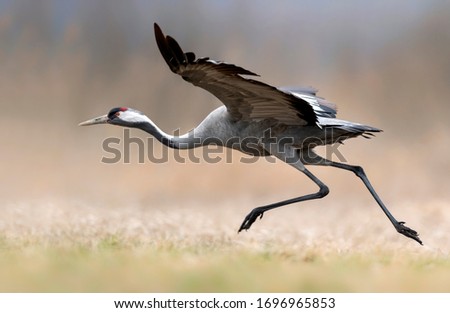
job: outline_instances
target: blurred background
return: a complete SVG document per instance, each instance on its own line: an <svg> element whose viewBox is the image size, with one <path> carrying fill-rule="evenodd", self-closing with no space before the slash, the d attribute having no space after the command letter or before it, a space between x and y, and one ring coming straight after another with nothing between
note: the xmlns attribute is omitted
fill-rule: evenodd
<svg viewBox="0 0 450 313"><path fill-rule="evenodd" d="M448 247L450 164L449 160L450 70L450 3L445 1L264 1L156 1L0 0L0 131L1 137L0 170L1 183L0 230L4 236L20 236L21 232L57 236L60 225L66 225L66 231L76 231L71 221L78 221L88 228L112 221L110 232L130 230L130 218L134 217L136 232L151 234L158 230L150 228L156 215L170 223L189 223L188 215L200 218L198 229L227 227L228 234L233 236L244 217L253 207L315 191L315 187L308 179L285 164L273 164L263 159L253 164L239 163L240 154L233 151L233 162L215 164L187 162L176 163L170 150L168 163L139 162L136 149L129 164L103 164L102 141L110 137L123 138L123 128L107 126L80 128L78 122L107 113L112 107L127 106L142 110L166 132L189 131L221 103L206 92L187 83L169 71L154 42L153 23L158 22L164 32L176 38L185 51L240 65L261 75L261 80L276 86L313 86L319 89L319 95L337 104L339 118L379 127L385 131L369 141L361 138L348 141L339 149L349 163L362 165L379 193L395 216L420 232L426 241L435 240L437 246ZM321 233L317 218L329 216L329 225L346 216L350 217L347 226L366 228L374 222L376 232L384 231L397 240L385 218L360 181L351 174L334 169L310 168L332 190L328 198L281 209L255 224L253 232L269 231L284 222L283 230L311 227L310 232ZM145 139L146 133L132 130L131 135ZM153 145L156 156L162 150L158 142Z"/></svg>

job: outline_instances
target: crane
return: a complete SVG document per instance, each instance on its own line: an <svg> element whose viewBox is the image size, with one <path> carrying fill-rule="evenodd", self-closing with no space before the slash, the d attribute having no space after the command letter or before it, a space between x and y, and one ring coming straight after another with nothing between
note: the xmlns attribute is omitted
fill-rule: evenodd
<svg viewBox="0 0 450 313"><path fill-rule="evenodd" d="M283 206L308 200L323 198L329 193L329 188L305 167L310 165L334 167L352 172L360 178L391 223L399 233L422 244L417 232L397 220L386 207L371 184L362 167L328 160L315 153L313 147L341 143L347 139L360 136L369 137L382 130L377 128L336 118L336 107L325 99L316 95L317 91L312 87L289 88L277 88L250 77L258 75L239 66L206 58L197 58L193 52L183 52L176 40L169 36L165 36L159 26L155 23L154 28L157 45L170 70L189 82L210 92L224 104L211 112L197 127L184 135L172 136L162 131L156 124L140 111L126 107L119 107L111 109L108 114L80 123L80 126L100 124L108 124L140 129L152 135L163 144L175 149L191 149L211 143L212 139L215 143L225 147L235 149L252 156L273 156L285 162L304 174L319 187L317 192L258 207L252 210L244 219L238 231L248 230L258 218L262 218L265 212Z"/></svg>

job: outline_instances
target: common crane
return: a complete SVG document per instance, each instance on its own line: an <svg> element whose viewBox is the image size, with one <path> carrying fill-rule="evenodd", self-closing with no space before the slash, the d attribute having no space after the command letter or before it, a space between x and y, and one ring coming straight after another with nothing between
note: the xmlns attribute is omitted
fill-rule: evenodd
<svg viewBox="0 0 450 313"><path fill-rule="evenodd" d="M359 136L368 137L381 130L374 127L337 119L335 106L321 97L316 96L316 90L312 88L277 88L250 78L258 75L239 66L206 58L196 58L193 52L184 53L177 42L172 37L164 35L156 22L154 28L157 45L171 71L181 76L184 80L208 91L218 98L224 104L211 112L195 129L181 136L173 136L165 133L145 115L137 110L125 107L114 108L105 115L80 123L81 126L107 123L120 126L138 128L154 136L163 144L175 149L190 149L209 144L213 138L215 143L254 156L274 156L303 173L320 188L317 192L255 208L245 218L238 231L248 230L258 217L262 218L264 213L275 208L303 201L325 197L329 192L328 187L304 166L308 165L329 166L351 171L359 177L398 232L422 244L417 232L398 221L394 217L382 202L369 181L362 167L331 161L316 154L312 149L316 146L340 143L347 139Z"/></svg>

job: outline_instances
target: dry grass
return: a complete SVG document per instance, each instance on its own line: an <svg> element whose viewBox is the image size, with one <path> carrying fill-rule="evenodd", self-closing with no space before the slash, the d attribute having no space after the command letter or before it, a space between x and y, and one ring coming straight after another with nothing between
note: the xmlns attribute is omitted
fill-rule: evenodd
<svg viewBox="0 0 450 313"><path fill-rule="evenodd" d="M436 229L431 232L425 218L420 227L429 230L422 235L426 246L421 247L414 242L395 234L380 214L361 213L356 210L338 209L329 212L291 209L267 215L255 224L251 231L237 235L236 229L243 215L235 210L230 210L231 205L220 205L210 209L190 207L180 208L121 208L105 209L69 204L42 204L35 204L31 214L29 208L17 206L5 208L2 212L0 228L0 291L59 292L449 292L450 266L448 239L443 230ZM348 217L342 218L344 211Z"/></svg>

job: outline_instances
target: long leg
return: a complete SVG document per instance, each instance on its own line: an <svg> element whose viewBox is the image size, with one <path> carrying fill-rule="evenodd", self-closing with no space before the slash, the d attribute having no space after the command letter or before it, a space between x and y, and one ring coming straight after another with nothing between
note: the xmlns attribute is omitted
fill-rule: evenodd
<svg viewBox="0 0 450 313"><path fill-rule="evenodd" d="M394 226L397 231L398 232L422 244L418 234L416 231L405 226L405 222L401 222L397 221L384 204L374 189L366 175L362 167L358 166L351 165L330 161L319 156L309 151L309 157L303 157L302 159L305 164L312 165L319 165L330 166L350 171L359 177L363 182L373 197L379 205L385 214Z"/></svg>
<svg viewBox="0 0 450 313"><path fill-rule="evenodd" d="M304 167L300 170L319 186L319 191L315 193L302 196L290 199L267 205L255 208L248 214L239 228L238 232L249 229L258 217L262 218L264 213L265 212L278 207L284 206L290 204L308 200L316 199L325 197L329 192L328 187L324 184L316 177L309 171Z"/></svg>
<svg viewBox="0 0 450 313"><path fill-rule="evenodd" d="M319 191L315 193L302 196L290 199L267 205L255 208L247 215L240 227L238 231L239 233L243 230L248 230L258 217L262 218L264 213L275 208L283 206L290 204L308 200L316 199L325 197L329 192L328 187L316 177L308 170L304 166L300 159L300 156L297 151L296 151L291 148L286 148L283 154L277 151L271 151L273 155L274 155L281 159L302 172L308 177L315 183L319 186Z"/></svg>

